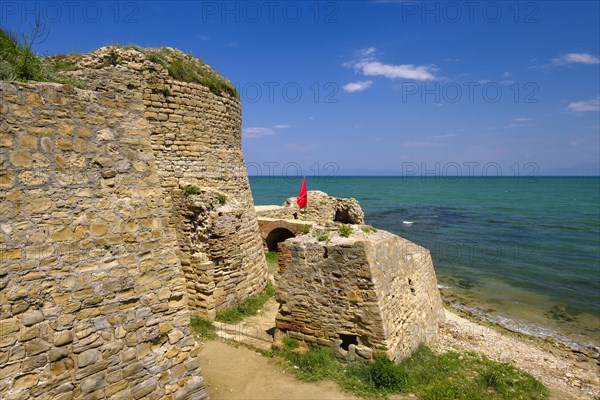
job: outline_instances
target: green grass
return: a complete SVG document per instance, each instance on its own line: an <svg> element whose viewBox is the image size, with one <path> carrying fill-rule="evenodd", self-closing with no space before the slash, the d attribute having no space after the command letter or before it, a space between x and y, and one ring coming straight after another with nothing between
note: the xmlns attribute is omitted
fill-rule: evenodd
<svg viewBox="0 0 600 400"><path fill-rule="evenodd" d="M363 225L362 227L361 225L361 229L364 233L368 233L366 234L377 232L377 229L369 225Z"/></svg>
<svg viewBox="0 0 600 400"><path fill-rule="evenodd" d="M311 229L312 229L312 225L308 224L306 224L301 228L301 232L302 234L306 234L310 233Z"/></svg>
<svg viewBox="0 0 600 400"><path fill-rule="evenodd" d="M216 318L217 321L233 324L237 323L250 316L256 315L258 311L264 306L265 302L275 294L275 289L270 281L269 281L266 288L262 293L249 297L242 303L235 307L228 309L217 311Z"/></svg>
<svg viewBox="0 0 600 400"><path fill-rule="evenodd" d="M227 196L224 194L219 194L217 195L217 199L219 203L219 204L223 205L225 204L227 200Z"/></svg>
<svg viewBox="0 0 600 400"><path fill-rule="evenodd" d="M426 345L421 345L413 355L397 365L389 360L385 354L377 354L373 363L362 362L346 363L335 358L331 349L321 347L313 348L303 354L293 350L298 346L288 339L282 349L271 351L270 355L280 357L296 375L301 380L312 382L327 380L335 381L342 389L355 395L369 398L386 396L393 393L414 394L421 400L480 399L501 400L526 399L535 400L548 399L549 393L546 387L530 375L508 364L494 362L479 354L450 352L439 355L434 353Z"/></svg>
<svg viewBox="0 0 600 400"><path fill-rule="evenodd" d="M21 40L15 35L1 28L0 29L0 80L9 81L31 81L53 82L71 85L80 88L86 88L85 84L75 78L59 74L59 72L74 69L74 64L67 57L57 58L52 62L47 62L33 52L32 48L35 41L36 32L32 33L33 38L29 39L26 34Z"/></svg>
<svg viewBox="0 0 600 400"><path fill-rule="evenodd" d="M203 337L207 339L214 339L217 337L216 333L216 329L213 324L205 319L201 318L193 318L191 321L191 326L194 331L199 334Z"/></svg>
<svg viewBox="0 0 600 400"><path fill-rule="evenodd" d="M297 339L289 338L286 337L282 339L282 341L285 347L289 349L294 349L299 348L300 344L300 343Z"/></svg>
<svg viewBox="0 0 600 400"><path fill-rule="evenodd" d="M170 76L177 80L198 83L206 87L213 93L219 95L228 94L236 98L240 98L232 83L214 71L200 60L182 52L169 48L164 47L162 48L148 49L132 46L145 54L148 60L156 64L159 64L166 68Z"/></svg>
<svg viewBox="0 0 600 400"><path fill-rule="evenodd" d="M348 237L352 234L353 230L352 226L348 224L341 224L338 229L338 233L342 236L344 237Z"/></svg>
<svg viewBox="0 0 600 400"><path fill-rule="evenodd" d="M39 81L63 83L82 88L86 87L85 83L77 79L60 73L77 69L76 61L82 56L78 54L62 54L43 58L35 54L32 49L42 35L43 30L39 27L29 35L23 35L22 39L0 27L0 80L11 81ZM164 47L148 49L133 45L115 46L124 49L135 49L145 54L148 60L166 68L170 76L177 80L198 83L206 87L213 93L219 95L227 94L239 99L239 95L231 82L221 76L200 60L178 50ZM103 67L115 66L123 63L116 51L112 50L104 61ZM163 87L163 94L168 95L165 92Z"/></svg>
<svg viewBox="0 0 600 400"><path fill-rule="evenodd" d="M276 251L270 251L265 253L265 256L268 268L270 271L274 272L278 270L278 255Z"/></svg>

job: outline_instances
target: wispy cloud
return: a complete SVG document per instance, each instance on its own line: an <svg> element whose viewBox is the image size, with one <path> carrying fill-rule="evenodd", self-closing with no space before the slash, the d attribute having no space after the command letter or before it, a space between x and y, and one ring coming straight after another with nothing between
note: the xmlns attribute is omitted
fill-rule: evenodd
<svg viewBox="0 0 600 400"><path fill-rule="evenodd" d="M502 74L503 79L504 78L507 78L511 77L512 74L508 71L504 71Z"/></svg>
<svg viewBox="0 0 600 400"><path fill-rule="evenodd" d="M266 136L273 135L276 133L274 129L262 127L251 127L243 129L243 137L248 138L256 138Z"/></svg>
<svg viewBox="0 0 600 400"><path fill-rule="evenodd" d="M278 124L271 128L265 127L251 127L242 129L244 139L245 138L249 139L256 138L266 136L275 135L277 130L290 128L290 125L286 124Z"/></svg>
<svg viewBox="0 0 600 400"><path fill-rule="evenodd" d="M567 107L569 110L577 112L600 111L600 95L595 99L584 101L574 102L570 103Z"/></svg>
<svg viewBox="0 0 600 400"><path fill-rule="evenodd" d="M588 53L568 53L552 60L553 63L557 65L564 64L600 64L600 59Z"/></svg>
<svg viewBox="0 0 600 400"><path fill-rule="evenodd" d="M381 76L392 79L427 80L434 80L438 78L434 75L438 68L432 65L399 64L397 65L384 63L378 60L375 56L376 49L373 46L368 48L357 51L359 59L344 64L344 66L353 68L356 72L361 73L365 76Z"/></svg>
<svg viewBox="0 0 600 400"><path fill-rule="evenodd" d="M540 65L533 65L528 68L530 69L546 69L577 64L593 65L600 64L600 58L588 53L569 53L558 56L552 59L548 62L544 64ZM529 62L535 62L538 60L534 58Z"/></svg>
<svg viewBox="0 0 600 400"><path fill-rule="evenodd" d="M527 122L535 120L533 119L535 118L525 117L517 117L519 118L514 118L513 121L518 122Z"/></svg>
<svg viewBox="0 0 600 400"><path fill-rule="evenodd" d="M358 56L362 58L371 56L375 53L376 49L375 47L368 47L370 48L362 49L357 52Z"/></svg>
<svg viewBox="0 0 600 400"><path fill-rule="evenodd" d="M349 93L358 92L363 91L371 87L371 86L373 82L369 80L370 81L365 81L351 82L343 86L343 90Z"/></svg>
<svg viewBox="0 0 600 400"><path fill-rule="evenodd" d="M436 139L441 139L452 138L458 136L455 134L444 134L442 135L437 135L431 136Z"/></svg>

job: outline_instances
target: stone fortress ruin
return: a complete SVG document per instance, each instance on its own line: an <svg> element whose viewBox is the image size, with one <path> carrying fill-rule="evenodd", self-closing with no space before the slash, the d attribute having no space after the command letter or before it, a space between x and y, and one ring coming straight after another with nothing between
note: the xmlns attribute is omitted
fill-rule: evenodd
<svg viewBox="0 0 600 400"><path fill-rule="evenodd" d="M190 318L196 315L213 321L216 311L237 305L248 297L263 291L269 278L263 246L280 248L280 272L276 274L277 296L280 306L276 322L277 334L335 348L340 356L368 358L379 349L396 358L407 355L419 343L434 334L443 315L429 251L387 232L362 232L363 215L358 202L310 192L308 197L325 196L324 203L302 215L291 205L255 211L241 148L241 105L229 83L200 62L174 49L149 49L105 47L85 55L73 56L68 74L86 83L85 90L62 84L0 82L0 399L69 399L73 398L118 399L205 399L208 395L198 360L199 346L190 330ZM301 233L300 220L332 231L326 243ZM173 78L174 68L196 67L208 80ZM353 224L353 234L346 239L334 233L339 222Z"/></svg>
<svg viewBox="0 0 600 400"><path fill-rule="evenodd" d="M311 234L295 235L277 243L279 270L275 277L279 307L275 325L280 335L295 338L308 344L332 347L337 355L351 361L357 359L371 359L375 351L384 351L392 359L399 360L408 356L423 342L427 342L435 336L444 316L431 256L428 250L393 234L364 225L364 214L356 199L333 198L320 191L308 191L309 207L305 214L295 206L295 198L288 199L282 207L256 206L261 229L275 230L307 223L293 219L297 215L312 221ZM349 222L352 233L346 238L338 232L339 223ZM270 235L262 233L268 239Z"/></svg>

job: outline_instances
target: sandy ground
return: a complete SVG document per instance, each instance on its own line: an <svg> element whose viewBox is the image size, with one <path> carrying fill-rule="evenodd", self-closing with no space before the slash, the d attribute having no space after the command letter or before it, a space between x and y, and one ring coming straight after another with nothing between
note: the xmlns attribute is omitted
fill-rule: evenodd
<svg viewBox="0 0 600 400"><path fill-rule="evenodd" d="M505 334L463 318L446 309L446 323L442 326L438 338L431 346L438 351L455 350L468 350L482 353L495 361L508 362L530 373L549 387L552 399L561 400L593 399L595 395L600 395L600 366L592 360L578 358L569 351L561 350L548 344L536 342ZM203 375L207 383L211 399L354 399L339 389L331 382L314 384L301 382L271 360L243 346L227 344L224 340L204 342L200 356ZM231 329L246 333L262 331L272 327L278 305L271 299L265 306L262 313ZM257 338L246 340L238 340L240 335L224 334L227 339L234 339L252 345ZM416 398L410 395L406 397L394 396L391 399ZM261 337L260 344L265 344Z"/></svg>
<svg viewBox="0 0 600 400"><path fill-rule="evenodd" d="M323 382L315 384L300 382L288 372L274 364L271 360L243 346L235 347L220 341L210 341L203 344L203 348L200 354L202 373L207 384L211 400L230 399L284 399L289 400L296 399L300 400L317 399L355 399L340 391L334 382Z"/></svg>

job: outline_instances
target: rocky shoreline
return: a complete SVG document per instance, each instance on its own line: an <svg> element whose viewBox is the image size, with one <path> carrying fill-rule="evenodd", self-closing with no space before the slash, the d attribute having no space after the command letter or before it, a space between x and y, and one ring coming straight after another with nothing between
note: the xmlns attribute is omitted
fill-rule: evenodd
<svg viewBox="0 0 600 400"><path fill-rule="evenodd" d="M563 350L571 352L580 359L585 358L594 363L600 366L600 347L591 343L581 342L558 333L549 329L515 322L507 318L503 318L492 315L476 307L460 301L450 294L444 294L444 290L442 290L442 299L446 308L454 312L478 323L497 327L513 334L546 342Z"/></svg>
<svg viewBox="0 0 600 400"><path fill-rule="evenodd" d="M559 345L521 334L512 334L506 330L485 326L486 322L468 319L451 310L446 305L446 322L442 325L440 335L433 346L440 351L445 351L454 349L478 352L484 354L492 360L509 363L531 374L550 388L552 399L569 400L594 399L600 396L600 365L597 360L574 352L569 349Z"/></svg>

